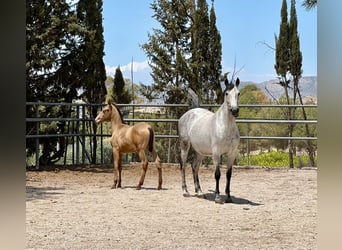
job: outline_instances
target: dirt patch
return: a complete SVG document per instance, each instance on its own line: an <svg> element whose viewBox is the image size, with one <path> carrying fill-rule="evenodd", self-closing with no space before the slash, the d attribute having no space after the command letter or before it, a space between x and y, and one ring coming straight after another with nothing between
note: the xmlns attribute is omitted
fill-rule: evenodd
<svg viewBox="0 0 342 250"><path fill-rule="evenodd" d="M255 168L248 169L234 168L232 177L231 192L234 204L215 204L213 200L215 184L213 168L201 168L199 176L203 192L206 193L207 199L201 199L193 196L186 198L182 196L180 171L178 165L163 165L163 190L157 190L157 171L152 165L148 170L143 188L139 191L135 189L140 177L140 166L134 165L124 166L122 189L110 189L113 181L112 169L91 167L74 169L57 169L50 171L26 171L26 249L210 249L317 249L317 171L313 169L300 170ZM194 194L194 189L191 168L187 167L187 181L189 193ZM223 168L220 186L222 192L225 186L224 170Z"/></svg>

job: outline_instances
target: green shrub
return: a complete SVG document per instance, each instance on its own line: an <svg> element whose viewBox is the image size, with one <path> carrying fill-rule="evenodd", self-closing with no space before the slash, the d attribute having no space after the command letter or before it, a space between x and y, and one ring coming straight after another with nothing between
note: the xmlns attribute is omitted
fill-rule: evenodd
<svg viewBox="0 0 342 250"><path fill-rule="evenodd" d="M273 151L275 152L271 152L267 153L263 152L257 155L250 155L249 158L249 165L254 166L276 167L288 167L289 165L289 158L288 153L280 151ZM295 167L302 167L308 165L309 165L309 160L308 155L303 155L299 156L295 156L294 159L294 163ZM243 156L238 159L238 165L242 166L246 166L248 165L248 161L247 156Z"/></svg>

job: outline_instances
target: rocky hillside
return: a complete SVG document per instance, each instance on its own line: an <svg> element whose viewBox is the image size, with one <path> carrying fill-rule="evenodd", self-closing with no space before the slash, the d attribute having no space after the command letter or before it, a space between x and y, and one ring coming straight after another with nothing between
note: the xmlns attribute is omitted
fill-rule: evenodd
<svg viewBox="0 0 342 250"><path fill-rule="evenodd" d="M260 89L271 99L275 98L277 99L283 95L284 91L283 87L276 83L279 81L276 78L275 80L271 80L259 83L247 82L243 82L242 81L240 89L249 84L254 84ZM308 76L306 77L302 77L300 80L299 85L301 93L303 98L317 102L317 77L315 76Z"/></svg>

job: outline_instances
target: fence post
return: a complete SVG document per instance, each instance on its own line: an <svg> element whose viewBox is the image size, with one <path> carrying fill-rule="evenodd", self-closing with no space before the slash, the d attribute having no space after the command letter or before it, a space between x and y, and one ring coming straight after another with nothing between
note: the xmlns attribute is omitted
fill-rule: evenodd
<svg viewBox="0 0 342 250"><path fill-rule="evenodd" d="M76 135L77 133L76 140L76 165L79 165L79 137L80 139L79 134L79 119L80 115L79 108L81 106L77 106L76 110L77 116L78 120L77 118L76 125Z"/></svg>
<svg viewBox="0 0 342 250"><path fill-rule="evenodd" d="M36 123L36 136L37 134L36 143L36 169L39 169L39 148L40 150L39 145L40 147L39 140L39 132L40 124L38 120ZM36 105L36 116L38 119L39 115L39 105Z"/></svg>
<svg viewBox="0 0 342 250"><path fill-rule="evenodd" d="M84 166L85 162L85 152L86 154L85 149L86 151L85 146L85 105L82 105L82 143L81 141L82 145L82 163Z"/></svg>

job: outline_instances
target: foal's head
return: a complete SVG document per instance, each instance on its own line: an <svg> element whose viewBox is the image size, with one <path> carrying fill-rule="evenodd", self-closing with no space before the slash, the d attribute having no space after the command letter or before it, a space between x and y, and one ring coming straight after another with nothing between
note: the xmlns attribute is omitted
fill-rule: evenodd
<svg viewBox="0 0 342 250"><path fill-rule="evenodd" d="M226 88L224 92L224 103L225 101L228 105L228 108L234 117L238 117L239 113L238 100L240 93L237 87L238 87L240 82L239 78L235 81L235 85L233 82L229 82L226 77L225 82Z"/></svg>
<svg viewBox="0 0 342 250"><path fill-rule="evenodd" d="M120 111L115 104L111 103L108 104L100 111L95 119L95 122L98 124L102 122L108 122L112 120L118 118L123 124L123 120L122 115Z"/></svg>

